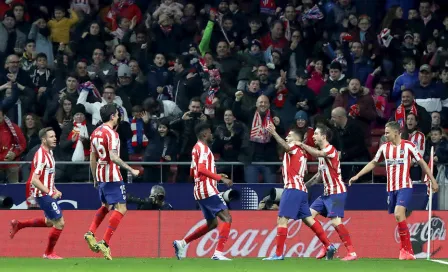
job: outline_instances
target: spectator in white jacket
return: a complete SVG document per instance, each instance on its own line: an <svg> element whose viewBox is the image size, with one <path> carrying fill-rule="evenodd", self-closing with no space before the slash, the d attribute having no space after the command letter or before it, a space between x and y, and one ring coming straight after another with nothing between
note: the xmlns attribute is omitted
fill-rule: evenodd
<svg viewBox="0 0 448 272"><path fill-rule="evenodd" d="M97 125L101 120L100 112L100 108L104 105L108 104L113 103L117 104L118 108L122 113L122 121L129 122L128 114L127 114L126 110L122 105L122 99L118 96L116 96L115 91L115 87L111 85L105 85L101 100L101 102L90 103L86 101L89 93L89 89L83 89L81 92L77 101L77 104L81 104L85 106L86 112L92 115L92 124Z"/></svg>

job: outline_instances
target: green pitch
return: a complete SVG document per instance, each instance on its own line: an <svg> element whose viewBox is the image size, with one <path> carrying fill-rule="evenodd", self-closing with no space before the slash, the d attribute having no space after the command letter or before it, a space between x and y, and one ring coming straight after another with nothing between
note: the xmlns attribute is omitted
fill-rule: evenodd
<svg viewBox="0 0 448 272"><path fill-rule="evenodd" d="M448 265L441 264L424 260L408 261L403 261L387 259L362 259L352 262L343 262L336 259L332 261L317 260L309 258L288 258L284 261L267 262L260 259L235 259L231 262L217 261L213 261L209 259L184 259L180 261L176 259L152 259L122 258L109 261L102 259L94 259L82 258L58 260L47 260L31 258L0 258L0 271L41 272L53 272L77 271L94 272L98 271L113 272L117 271L122 272L133 272L146 271L161 272L165 271L174 272L209 272L253 272L268 271L272 272L279 271L310 271L315 272L319 271L334 272L363 272L416 271L429 271L433 272L444 271L448 271Z"/></svg>

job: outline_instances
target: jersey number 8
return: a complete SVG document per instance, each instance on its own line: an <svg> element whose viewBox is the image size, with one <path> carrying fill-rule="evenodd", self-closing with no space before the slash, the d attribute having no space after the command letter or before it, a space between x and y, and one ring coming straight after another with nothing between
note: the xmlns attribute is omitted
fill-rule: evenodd
<svg viewBox="0 0 448 272"><path fill-rule="evenodd" d="M106 157L106 150L104 145L103 144L103 140L102 138L98 138L94 137L92 141L93 145L97 151L101 159L105 159Z"/></svg>

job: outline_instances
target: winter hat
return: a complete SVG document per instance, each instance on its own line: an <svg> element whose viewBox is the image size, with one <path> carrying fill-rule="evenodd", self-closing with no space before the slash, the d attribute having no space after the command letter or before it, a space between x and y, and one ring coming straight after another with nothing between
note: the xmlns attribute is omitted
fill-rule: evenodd
<svg viewBox="0 0 448 272"><path fill-rule="evenodd" d="M86 115L86 111L84 105L80 104L76 104L73 109L73 115L76 115L77 113L81 113L85 115Z"/></svg>
<svg viewBox="0 0 448 272"><path fill-rule="evenodd" d="M304 120L308 122L308 115L305 111L301 110L299 111L295 114L295 120Z"/></svg>
<svg viewBox="0 0 448 272"><path fill-rule="evenodd" d="M130 67L126 64L121 64L118 69L118 77L131 77L131 71Z"/></svg>

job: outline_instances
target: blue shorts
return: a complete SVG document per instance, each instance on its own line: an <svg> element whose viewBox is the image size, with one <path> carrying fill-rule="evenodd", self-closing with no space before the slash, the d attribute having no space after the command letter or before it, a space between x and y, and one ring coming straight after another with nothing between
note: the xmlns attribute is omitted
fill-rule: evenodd
<svg viewBox="0 0 448 272"><path fill-rule="evenodd" d="M119 181L121 182L100 182L98 191L99 191L100 202L110 205L113 205L119 203L126 203L126 193L125 186L123 181Z"/></svg>
<svg viewBox="0 0 448 272"><path fill-rule="evenodd" d="M216 218L216 216L220 211L227 210L228 208L225 202L220 195L213 195L213 196L200 200L197 201L201 209L205 219L207 220L211 220L215 218Z"/></svg>
<svg viewBox="0 0 448 272"><path fill-rule="evenodd" d="M389 192L388 193L388 210L389 214L393 214L395 210L395 206L403 206L408 209L410 207L412 199L413 189L411 188L406 188L398 190Z"/></svg>
<svg viewBox="0 0 448 272"><path fill-rule="evenodd" d="M317 198L312 204L310 208L316 211L323 216L329 218L333 218L337 217L344 218L344 213L345 203L347 195L347 192L344 193L328 195L329 196L323 195Z"/></svg>
<svg viewBox="0 0 448 272"><path fill-rule="evenodd" d="M280 204L278 216L280 217L284 217L296 220L299 219L303 219L311 216L311 214L308 202L308 195L307 193L297 189L285 189L283 192L280 200Z"/></svg>
<svg viewBox="0 0 448 272"><path fill-rule="evenodd" d="M49 219L50 220L56 220L61 218L62 216L62 212L58 204L56 199L54 199L48 195L41 197L37 197L36 200L40 208L44 211L45 217Z"/></svg>

